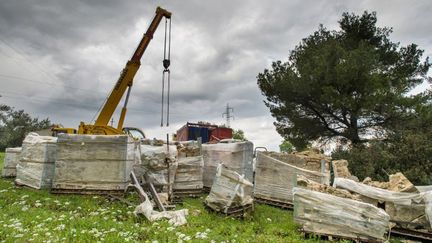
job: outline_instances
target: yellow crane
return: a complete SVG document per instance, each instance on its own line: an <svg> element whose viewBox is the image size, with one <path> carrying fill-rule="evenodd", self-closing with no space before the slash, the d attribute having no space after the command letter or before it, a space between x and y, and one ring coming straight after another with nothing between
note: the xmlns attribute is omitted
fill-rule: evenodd
<svg viewBox="0 0 432 243"><path fill-rule="evenodd" d="M127 105L133 82L133 80L141 64L140 60L153 37L154 34L162 19L171 20L171 13L164 9L157 7L155 16L136 49L131 59L126 64L120 75L120 76L102 108L94 124L87 124L81 122L78 129L78 134L114 135L128 133L126 134L133 135L136 131L141 132L144 137L144 134L139 129L133 128L123 128L123 125L127 110ZM110 126L109 123L118 105L127 89L127 92L124 105L122 109L118 123L117 128ZM54 135L61 133L76 133L76 130L72 128L63 128L56 126L52 130ZM166 72L170 63L169 59L164 59L163 63L165 68L164 73ZM165 26L167 29L167 22L165 22ZM166 35L165 37L165 43L166 41Z"/></svg>

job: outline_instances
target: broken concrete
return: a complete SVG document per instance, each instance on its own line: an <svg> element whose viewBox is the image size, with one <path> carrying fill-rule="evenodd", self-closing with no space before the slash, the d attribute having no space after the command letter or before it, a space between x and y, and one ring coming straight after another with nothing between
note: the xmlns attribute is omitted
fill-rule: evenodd
<svg viewBox="0 0 432 243"><path fill-rule="evenodd" d="M6 148L5 153L3 168L2 173L2 177L16 177L16 167L19 161L22 148L20 147L16 147L18 148Z"/></svg>
<svg viewBox="0 0 432 243"><path fill-rule="evenodd" d="M305 177L301 175L297 177L297 186L314 191L330 194L338 197L351 199L355 200L360 201L359 196L360 195L350 193L348 190L340 189L327 185L323 184L310 180Z"/></svg>
<svg viewBox="0 0 432 243"><path fill-rule="evenodd" d="M387 182L373 181L370 177L366 177L363 181L362 183L368 185L383 189L384 189L397 192L403 192L418 193L419 191L402 173L398 172L389 176L389 181Z"/></svg>

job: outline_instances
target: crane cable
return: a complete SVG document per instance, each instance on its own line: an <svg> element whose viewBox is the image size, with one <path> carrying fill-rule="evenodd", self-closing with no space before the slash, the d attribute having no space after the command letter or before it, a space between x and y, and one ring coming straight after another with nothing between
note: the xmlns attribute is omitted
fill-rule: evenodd
<svg viewBox="0 0 432 243"><path fill-rule="evenodd" d="M164 69L162 73L162 93L161 97L162 101L161 108L161 127L163 127L164 119L164 105L165 85L165 81L166 79L167 87L167 104L166 125L168 128L169 124L169 116L170 94L170 72L169 68L170 64L170 57L171 35L171 18L167 19L165 19L165 27L164 48L164 54L163 65ZM167 35L168 37L168 43L167 40Z"/></svg>

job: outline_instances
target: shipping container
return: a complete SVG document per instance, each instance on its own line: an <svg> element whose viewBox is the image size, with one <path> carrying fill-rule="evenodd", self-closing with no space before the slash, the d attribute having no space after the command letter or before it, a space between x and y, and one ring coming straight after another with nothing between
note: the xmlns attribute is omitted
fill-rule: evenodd
<svg viewBox="0 0 432 243"><path fill-rule="evenodd" d="M202 140L202 143L206 143L209 142L210 138L210 128L217 128L217 126L215 125L196 123L188 123L185 125L177 131L177 141L184 141L197 140L200 136Z"/></svg>
<svg viewBox="0 0 432 243"><path fill-rule="evenodd" d="M223 139L231 139L233 134L233 132L231 128L222 127L218 127L213 129L212 128L210 135L210 141L215 141L213 140L219 141Z"/></svg>

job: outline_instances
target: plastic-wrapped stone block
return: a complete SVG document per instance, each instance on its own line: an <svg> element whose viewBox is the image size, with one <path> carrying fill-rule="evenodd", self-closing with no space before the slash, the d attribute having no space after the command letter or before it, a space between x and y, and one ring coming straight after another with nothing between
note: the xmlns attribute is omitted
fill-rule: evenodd
<svg viewBox="0 0 432 243"><path fill-rule="evenodd" d="M318 192L296 187L293 189L294 209L294 218L297 223L301 224L304 231L320 235L328 235L351 238L352 239L366 241L374 241L379 240L384 241L386 238L386 233L390 227L390 216L383 210L370 204L350 199L337 197L329 194Z"/></svg>
<svg viewBox="0 0 432 243"><path fill-rule="evenodd" d="M6 147L3 167L2 174L3 177L16 177L16 167L19 161L20 155L22 148L20 147L16 147L18 148L7 148Z"/></svg>
<svg viewBox="0 0 432 243"><path fill-rule="evenodd" d="M308 179L315 182L328 185L330 178L330 174L328 168L329 161L323 158L321 160L314 158L314 160L308 160L304 156L300 156L295 154L284 154L260 152L257 155L254 186L254 195L256 198L285 203L292 203L292 189L296 186L297 180L297 176L303 176Z"/></svg>
<svg viewBox="0 0 432 243"><path fill-rule="evenodd" d="M57 160L55 164L55 173L53 183L53 188L56 192L79 193L86 193L124 190L130 180L129 176L133 166L137 160L137 144L131 137L124 135L90 135L60 134L58 138Z"/></svg>
<svg viewBox="0 0 432 243"><path fill-rule="evenodd" d="M183 157L178 159L178 165L175 177L173 188L175 190L194 190L203 188L203 168L204 164L202 156L196 156L192 157Z"/></svg>
<svg viewBox="0 0 432 243"><path fill-rule="evenodd" d="M248 141L242 141L238 142L225 143L209 144L202 144L202 150L204 162L204 168L203 181L204 187L211 187L216 173L216 169L219 163L223 163L227 168L245 176L246 179L252 182L253 180L253 143Z"/></svg>
<svg viewBox="0 0 432 243"><path fill-rule="evenodd" d="M20 160L17 166L17 174L15 182L19 185L22 185L38 189L51 189L54 172L54 164L56 160L56 146L57 138L49 136L40 136L35 133L31 133L26 136L23 142L22 149L20 156Z"/></svg>

